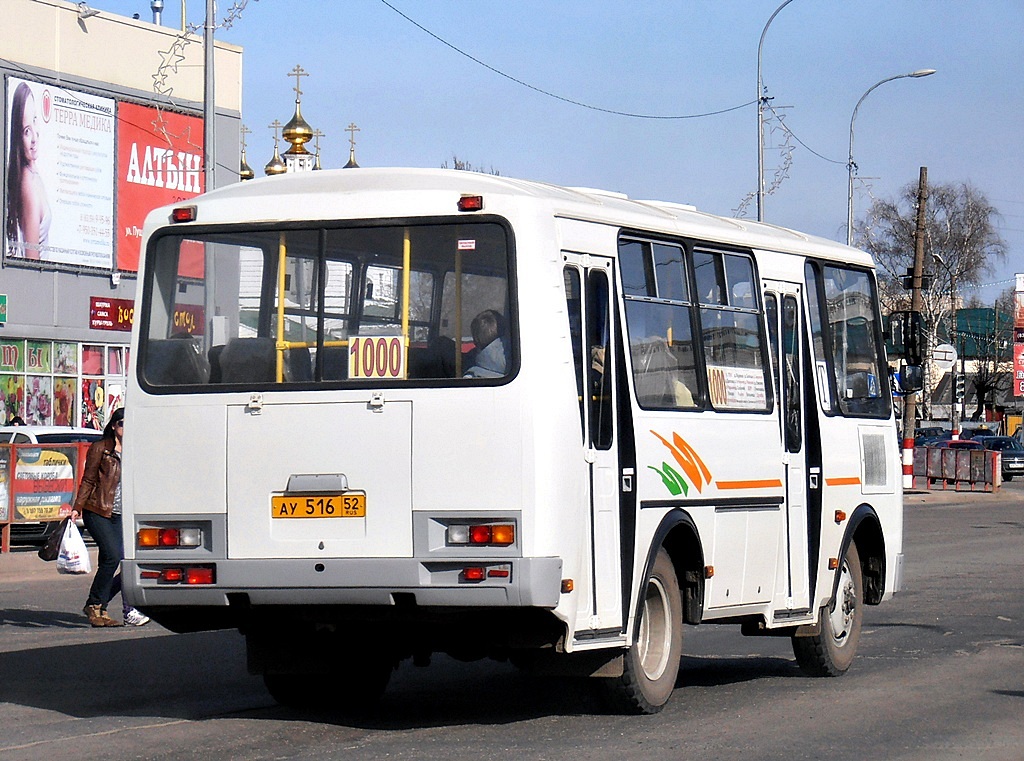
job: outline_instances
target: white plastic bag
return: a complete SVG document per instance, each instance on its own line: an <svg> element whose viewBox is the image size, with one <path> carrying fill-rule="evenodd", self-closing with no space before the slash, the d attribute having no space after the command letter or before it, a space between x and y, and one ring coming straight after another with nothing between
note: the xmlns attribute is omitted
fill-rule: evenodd
<svg viewBox="0 0 1024 761"><path fill-rule="evenodd" d="M86 545L74 521L68 521L60 546L60 550L56 563L58 572L68 574L87 574L91 572L91 563Z"/></svg>

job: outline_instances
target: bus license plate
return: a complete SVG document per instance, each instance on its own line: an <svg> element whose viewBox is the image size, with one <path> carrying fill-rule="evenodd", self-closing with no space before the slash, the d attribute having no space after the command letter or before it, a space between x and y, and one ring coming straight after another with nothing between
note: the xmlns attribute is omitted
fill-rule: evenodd
<svg viewBox="0 0 1024 761"><path fill-rule="evenodd" d="M356 493L334 494L272 496L272 518L331 518L366 517L366 495Z"/></svg>

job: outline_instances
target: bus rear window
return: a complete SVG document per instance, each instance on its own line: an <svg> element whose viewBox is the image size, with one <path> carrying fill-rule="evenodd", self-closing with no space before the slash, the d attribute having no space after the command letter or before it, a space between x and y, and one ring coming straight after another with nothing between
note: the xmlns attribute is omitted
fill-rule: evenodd
<svg viewBox="0 0 1024 761"><path fill-rule="evenodd" d="M471 382L475 379L502 379L511 374L515 332L510 316L509 270L510 248L504 226L488 222L470 223L401 226L319 227L279 229L225 228L184 237L172 229L150 241L141 311L140 382L152 390L228 390L232 387L295 386L330 383ZM198 250L205 254L203 278L185 276L178 261Z"/></svg>

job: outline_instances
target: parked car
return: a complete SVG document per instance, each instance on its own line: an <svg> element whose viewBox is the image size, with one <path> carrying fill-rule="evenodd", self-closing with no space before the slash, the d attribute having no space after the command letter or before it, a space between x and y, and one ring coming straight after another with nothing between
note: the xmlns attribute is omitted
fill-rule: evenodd
<svg viewBox="0 0 1024 761"><path fill-rule="evenodd" d="M946 430L937 435L923 437L915 439L915 446L932 447L941 446L946 442L951 440L952 434L950 431Z"/></svg>
<svg viewBox="0 0 1024 761"><path fill-rule="evenodd" d="M102 437L102 432L95 429L54 426L0 426L0 444L63 444L94 441ZM49 535L59 527L59 521L11 523L10 536L12 544L42 544Z"/></svg>
<svg viewBox="0 0 1024 761"><path fill-rule="evenodd" d="M1024 476L1024 446L1015 438L1008 436L984 436L973 439L982 445L985 449L1001 452L1001 467L1003 480L1011 481L1015 475Z"/></svg>
<svg viewBox="0 0 1024 761"><path fill-rule="evenodd" d="M937 426L927 426L915 429L915 443L919 443L924 439L932 439L941 437L948 432L948 430Z"/></svg>
<svg viewBox="0 0 1024 761"><path fill-rule="evenodd" d="M957 449L978 450L984 449L981 443L975 440L960 439L956 440L947 440L936 445L945 448Z"/></svg>
<svg viewBox="0 0 1024 761"><path fill-rule="evenodd" d="M997 431L984 424L981 425L968 425L963 426L960 435L960 439L973 439L980 436L996 435Z"/></svg>

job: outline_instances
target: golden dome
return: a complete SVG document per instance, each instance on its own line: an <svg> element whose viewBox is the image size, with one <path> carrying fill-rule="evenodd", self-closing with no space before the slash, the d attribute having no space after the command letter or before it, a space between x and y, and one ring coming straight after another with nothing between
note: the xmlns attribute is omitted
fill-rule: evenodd
<svg viewBox="0 0 1024 761"><path fill-rule="evenodd" d="M304 144L310 141L314 135L313 128L302 118L300 104L297 98L295 106L295 112L292 118L284 127L282 131L282 136L292 146L286 151L286 155L296 155L307 154Z"/></svg>
<svg viewBox="0 0 1024 761"><path fill-rule="evenodd" d="M244 148L243 149L241 155L239 175L240 180L244 181L254 179L255 175L254 170L247 164L246 152Z"/></svg>
<svg viewBox="0 0 1024 761"><path fill-rule="evenodd" d="M275 146L274 155L270 162L265 167L265 175L270 176L279 175L287 172L287 166L280 156L275 139Z"/></svg>

